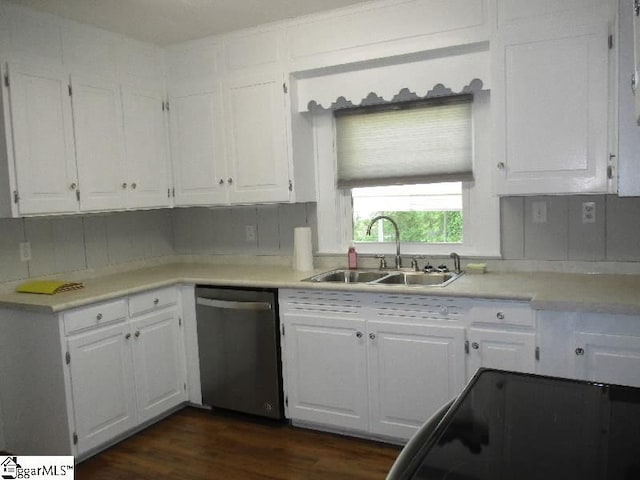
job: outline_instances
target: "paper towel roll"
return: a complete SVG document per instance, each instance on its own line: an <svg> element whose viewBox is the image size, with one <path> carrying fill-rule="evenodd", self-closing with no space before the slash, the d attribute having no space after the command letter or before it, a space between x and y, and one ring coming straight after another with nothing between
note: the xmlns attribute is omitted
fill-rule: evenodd
<svg viewBox="0 0 640 480"><path fill-rule="evenodd" d="M309 227L296 227L294 230L294 241L293 264L293 269L297 271L308 271L313 270L312 238L311 228Z"/></svg>

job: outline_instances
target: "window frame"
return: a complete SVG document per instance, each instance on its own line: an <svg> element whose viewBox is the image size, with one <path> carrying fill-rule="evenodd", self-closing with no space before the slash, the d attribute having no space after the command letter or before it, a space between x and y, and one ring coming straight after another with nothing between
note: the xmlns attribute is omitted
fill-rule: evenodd
<svg viewBox="0 0 640 480"><path fill-rule="evenodd" d="M446 256L453 251L468 257L500 258L500 224L499 201L493 190L493 169L491 163L490 95L487 90L475 94L472 104L472 122L474 181L462 183L463 203L463 242L459 244L434 244L401 242L402 255ZM317 209L318 225L318 254L344 254L352 243L352 220L351 191L337 188L336 176L337 166L335 120L331 111L317 113L313 114L316 163L316 184L318 195ZM395 243L359 242L356 248L360 254L380 254L391 255L395 254Z"/></svg>

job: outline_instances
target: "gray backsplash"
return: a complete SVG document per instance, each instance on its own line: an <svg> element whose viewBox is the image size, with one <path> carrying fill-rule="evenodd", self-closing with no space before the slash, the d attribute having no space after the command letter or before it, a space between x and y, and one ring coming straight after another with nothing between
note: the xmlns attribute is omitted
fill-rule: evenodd
<svg viewBox="0 0 640 480"><path fill-rule="evenodd" d="M578 261L640 261L640 198L620 198L614 195L577 195L567 196L507 197L501 199L501 212L502 252L504 260L555 260ZM544 202L546 206L547 219L546 223L534 223L532 214L534 202ZM582 223L582 202L595 202L595 223Z"/></svg>
<svg viewBox="0 0 640 480"><path fill-rule="evenodd" d="M12 281L30 277L107 267L174 254L290 255L292 251L294 226L312 225L316 245L316 209L314 203L215 208L183 208L76 216L40 217L21 219L0 219L0 281ZM505 260L537 261L640 262L640 198L619 198L613 195L572 196L506 197L501 199L502 252ZM596 218L594 223L581 223L582 205L584 201L595 202ZM547 223L534 223L532 215L533 202L546 202ZM19 242L30 241L32 260L23 263L19 257ZM247 241L246 226L255 227L255 239Z"/></svg>
<svg viewBox="0 0 640 480"><path fill-rule="evenodd" d="M0 219L0 281L9 281L38 276L105 267L133 261L173 254L172 210L153 210L147 211L125 212L79 216L39 217L19 219ZM30 241L31 249L31 261L21 262L19 254L19 242Z"/></svg>

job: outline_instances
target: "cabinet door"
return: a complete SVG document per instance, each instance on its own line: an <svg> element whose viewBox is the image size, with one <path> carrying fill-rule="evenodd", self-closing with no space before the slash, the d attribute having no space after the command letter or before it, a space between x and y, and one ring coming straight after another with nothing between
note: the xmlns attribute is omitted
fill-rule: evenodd
<svg viewBox="0 0 640 480"><path fill-rule="evenodd" d="M640 337L588 333L578 332L574 336L575 374L576 378L599 382L634 386L640 388Z"/></svg>
<svg viewBox="0 0 640 480"><path fill-rule="evenodd" d="M74 125L75 129L81 210L86 211L117 209L125 208L127 204L127 190L124 185L127 181L124 166L124 147L121 98L119 86L96 78L72 77Z"/></svg>
<svg viewBox="0 0 640 480"><path fill-rule="evenodd" d="M66 73L47 70L31 66L11 64L9 68L9 90L15 161L17 190L19 194L19 211L21 215L28 214L74 212L78 210L75 188L77 183L71 104L69 93L69 78Z"/></svg>
<svg viewBox="0 0 640 480"><path fill-rule="evenodd" d="M328 316L320 318L310 315L296 315L284 314L289 414L293 420L308 421L325 425L364 431L368 428L366 344L364 320L346 319Z"/></svg>
<svg viewBox="0 0 640 480"><path fill-rule="evenodd" d="M465 384L464 328L449 326L430 326L368 321L368 356L369 378L370 431L376 434L407 439L434 413L447 402L459 394Z"/></svg>
<svg viewBox="0 0 640 480"><path fill-rule="evenodd" d="M186 397L184 351L177 313L173 310L166 312L158 313L132 322L133 340L134 348L135 380L139 417L140 422L148 420L185 401Z"/></svg>
<svg viewBox="0 0 640 480"><path fill-rule="evenodd" d="M175 188L175 206L197 205L227 204L226 172L225 167L224 148L222 143L224 127L222 115L222 100L219 91L211 89L193 90L175 93L170 99L170 129L171 147Z"/></svg>
<svg viewBox="0 0 640 480"><path fill-rule="evenodd" d="M169 175L168 164L168 148L166 118L164 99L161 92L137 90L123 87L122 100L126 157L126 176L123 174L123 182L127 184L129 207L134 208L166 207L170 205Z"/></svg>
<svg viewBox="0 0 640 480"><path fill-rule="evenodd" d="M549 27L539 23L506 30L498 36L494 51L492 102L495 130L496 187L499 194L590 193L608 191L607 167L608 163L608 27L606 23L584 26Z"/></svg>
<svg viewBox="0 0 640 480"><path fill-rule="evenodd" d="M136 405L132 357L130 344L132 340L126 338L127 330L125 325L116 325L69 338L68 343L68 350L70 354L70 377L76 432L78 439L78 453L82 453L108 441L136 425Z"/></svg>
<svg viewBox="0 0 640 480"><path fill-rule="evenodd" d="M288 201L290 197L289 184L288 136L290 115L287 109L288 102L286 96L284 78L282 74L278 73L232 81L227 84L226 93L227 139L228 137L229 198L231 203L248 203Z"/></svg>
<svg viewBox="0 0 640 480"><path fill-rule="evenodd" d="M534 373L536 369L536 337L534 332L520 332L489 329L472 328L468 329L469 352L469 359L467 371L469 380L480 367L494 368L522 372Z"/></svg>

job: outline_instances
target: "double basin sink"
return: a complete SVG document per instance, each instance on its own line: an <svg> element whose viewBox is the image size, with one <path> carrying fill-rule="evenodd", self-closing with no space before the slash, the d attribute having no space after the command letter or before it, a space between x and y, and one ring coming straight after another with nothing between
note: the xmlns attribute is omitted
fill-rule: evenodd
<svg viewBox="0 0 640 480"><path fill-rule="evenodd" d="M419 271L407 270L372 270L360 269L356 270L342 269L337 269L313 276L302 281L306 281L320 283L335 283L381 285L420 286L428 286L443 287L448 285L462 275L451 272L438 272L424 273Z"/></svg>

